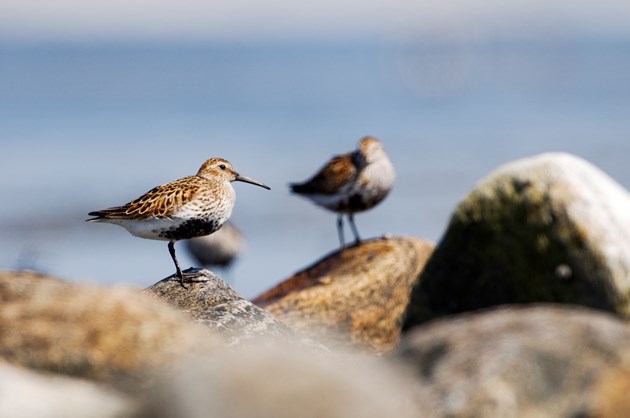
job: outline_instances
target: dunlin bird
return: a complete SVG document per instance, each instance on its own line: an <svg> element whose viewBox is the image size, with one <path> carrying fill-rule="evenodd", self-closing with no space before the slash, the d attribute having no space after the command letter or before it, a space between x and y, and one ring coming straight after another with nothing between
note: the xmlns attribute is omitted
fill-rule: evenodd
<svg viewBox="0 0 630 418"><path fill-rule="evenodd" d="M228 220L217 232L210 235L195 237L185 241L186 248L193 257L201 264L205 266L211 266L228 267L243 249L245 245L245 241L239 230Z"/></svg>
<svg viewBox="0 0 630 418"><path fill-rule="evenodd" d="M395 172L392 164L380 142L376 138L368 136L360 139L357 150L343 155L333 157L328 163L324 165L314 177L303 183L297 183L289 185L293 192L311 200L316 204L321 206L338 214L337 225L341 248L345 247L343 228L343 215L347 215L355 240L355 244L360 244L360 238L354 220L354 214L372 208L384 199L392 188L395 178Z"/></svg>
<svg viewBox="0 0 630 418"><path fill-rule="evenodd" d="M168 248L176 268L176 273L183 287L184 277L176 258L174 245L176 241L210 234L218 230L230 218L235 201L235 192L230 182L239 181L256 185L269 190L269 187L255 180L238 174L227 160L216 158L212 158L203 163L196 175L182 178L154 188L138 198L122 206L91 212L89 216L96 216L86 221L112 223L123 227L134 236L149 239L169 241Z"/></svg>

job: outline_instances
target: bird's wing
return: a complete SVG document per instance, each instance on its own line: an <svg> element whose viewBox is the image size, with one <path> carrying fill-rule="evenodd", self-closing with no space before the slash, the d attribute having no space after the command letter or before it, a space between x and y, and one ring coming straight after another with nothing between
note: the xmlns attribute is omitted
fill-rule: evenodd
<svg viewBox="0 0 630 418"><path fill-rule="evenodd" d="M110 208L89 213L90 216L96 216L96 220L100 218L117 219L145 220L152 218L170 218L174 212L195 198L198 194L201 188L201 180L195 176L187 177L162 185L156 187L152 189L138 198L122 206Z"/></svg>
<svg viewBox="0 0 630 418"><path fill-rule="evenodd" d="M297 193L312 194L333 194L338 192L345 186L351 183L355 180L358 173L358 169L354 160L354 153L347 154L334 157L312 178L304 183L291 185L293 191Z"/></svg>

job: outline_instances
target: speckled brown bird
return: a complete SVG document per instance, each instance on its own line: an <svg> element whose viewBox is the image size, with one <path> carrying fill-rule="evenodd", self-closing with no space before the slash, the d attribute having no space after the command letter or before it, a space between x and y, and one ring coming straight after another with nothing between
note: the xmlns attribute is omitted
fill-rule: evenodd
<svg viewBox="0 0 630 418"><path fill-rule="evenodd" d="M176 257L174 245L176 241L210 234L218 230L230 218L235 202L235 192L230 182L239 181L249 183L268 189L269 187L255 180L238 174L227 160L219 158L212 158L203 163L196 175L182 178L154 188L138 198L122 206L92 212L88 214L95 217L86 221L112 223L123 227L134 236L148 239L169 241L168 248L176 268L176 273L182 286L185 280Z"/></svg>
<svg viewBox="0 0 630 418"><path fill-rule="evenodd" d="M395 178L395 172L391 162L380 142L374 137L368 136L360 139L357 150L346 154L334 157L327 163L310 179L302 183L295 183L290 185L292 192L309 199L314 203L338 214L337 225L341 248L345 248L345 242L343 230L343 215L347 215L357 246L361 241L354 220L354 214L372 208L383 200L392 189Z"/></svg>

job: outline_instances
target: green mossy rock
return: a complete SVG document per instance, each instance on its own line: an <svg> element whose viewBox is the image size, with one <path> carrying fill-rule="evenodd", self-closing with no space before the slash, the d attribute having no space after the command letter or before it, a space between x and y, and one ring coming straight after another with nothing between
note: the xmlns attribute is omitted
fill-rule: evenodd
<svg viewBox="0 0 630 418"><path fill-rule="evenodd" d="M569 154L551 153L510 163L500 168L486 179L462 201L452 217L449 227L414 287L404 326L405 330L436 317L502 304L544 302L579 304L628 316L630 312L629 298L630 280L630 194L608 176L587 162Z"/></svg>

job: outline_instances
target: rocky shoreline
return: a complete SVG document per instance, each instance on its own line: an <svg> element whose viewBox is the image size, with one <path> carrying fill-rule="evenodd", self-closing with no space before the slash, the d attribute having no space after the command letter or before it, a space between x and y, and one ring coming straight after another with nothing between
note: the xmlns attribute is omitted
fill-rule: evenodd
<svg viewBox="0 0 630 418"><path fill-rule="evenodd" d="M146 289L91 286L26 272L0 272L0 417L92 417L96 418L207 417L630 417L630 323L630 194L597 168L573 155L554 153L512 162L489 174L456 208L443 238L436 244L412 237L383 237L330 254L248 302L210 271L198 270L197 279L185 288L172 276Z"/></svg>

